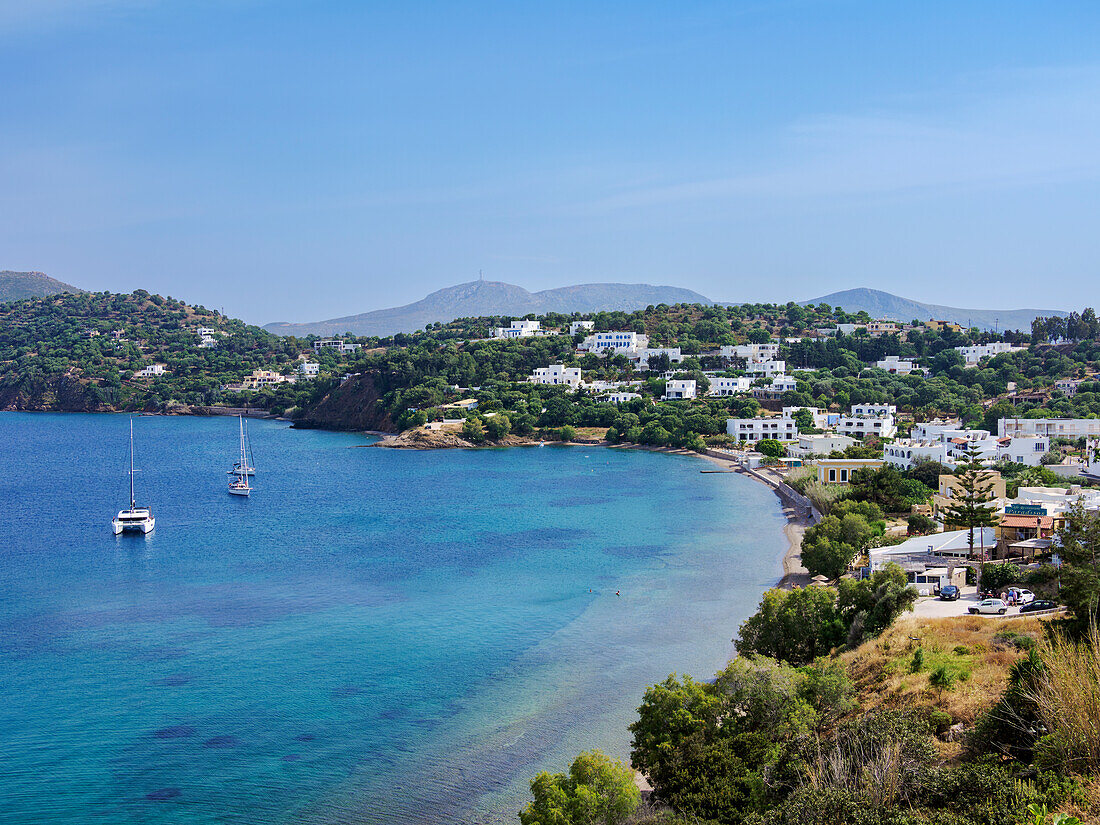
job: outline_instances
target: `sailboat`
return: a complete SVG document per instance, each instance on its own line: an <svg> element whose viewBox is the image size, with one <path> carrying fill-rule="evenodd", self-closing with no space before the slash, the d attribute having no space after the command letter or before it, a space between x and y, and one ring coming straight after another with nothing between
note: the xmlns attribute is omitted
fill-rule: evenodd
<svg viewBox="0 0 1100 825"><path fill-rule="evenodd" d="M234 468L244 468L233 470L233 476L228 484L228 491L230 495L242 496L246 497L250 496L251 488L249 482L248 464L247 459L245 433L243 421L243 416L239 416L240 432L240 459Z"/></svg>
<svg viewBox="0 0 1100 825"><path fill-rule="evenodd" d="M120 511L112 522L113 534L118 535L125 531L139 532L146 534L152 531L155 526L155 519L150 509L137 507L134 488L134 457L133 434L133 422L131 417L130 422L130 469L129 473L130 487L130 502L129 509Z"/></svg>
<svg viewBox="0 0 1100 825"><path fill-rule="evenodd" d="M242 450L242 458L234 462L232 469L226 471L228 475L232 475L255 476L255 462L250 439L248 435L247 428L243 423L243 416L240 416L244 440L247 447L247 456Z"/></svg>

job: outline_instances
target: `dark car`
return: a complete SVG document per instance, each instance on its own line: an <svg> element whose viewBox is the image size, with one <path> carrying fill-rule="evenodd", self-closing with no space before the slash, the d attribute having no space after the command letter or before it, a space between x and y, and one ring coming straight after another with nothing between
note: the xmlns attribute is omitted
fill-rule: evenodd
<svg viewBox="0 0 1100 825"><path fill-rule="evenodd" d="M958 600L960 595L959 587L952 585L945 585L940 591L939 598L942 600Z"/></svg>
<svg viewBox="0 0 1100 825"><path fill-rule="evenodd" d="M1020 608L1020 613L1024 613L1055 609L1059 606L1053 601L1044 599L1035 599Z"/></svg>

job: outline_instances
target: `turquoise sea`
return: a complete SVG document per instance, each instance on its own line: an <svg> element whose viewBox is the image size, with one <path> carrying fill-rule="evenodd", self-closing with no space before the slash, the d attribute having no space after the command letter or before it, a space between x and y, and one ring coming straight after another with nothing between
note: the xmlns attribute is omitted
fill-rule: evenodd
<svg viewBox="0 0 1100 825"><path fill-rule="evenodd" d="M729 640L779 573L783 521L778 501L767 488L734 474L700 474L708 465L693 457L575 446L419 453L372 448L363 436L291 429L282 422L249 422L258 471L251 500L227 496L225 474L237 448L237 421L227 418L135 417L139 503L153 506L158 528L148 537L112 535L108 522L127 500L127 416L2 413L0 431L0 820L16 823L355 823L516 822L530 776L543 769L561 770L579 750L598 747L620 758L629 755L628 725L646 687L675 671L710 677L733 652Z"/></svg>

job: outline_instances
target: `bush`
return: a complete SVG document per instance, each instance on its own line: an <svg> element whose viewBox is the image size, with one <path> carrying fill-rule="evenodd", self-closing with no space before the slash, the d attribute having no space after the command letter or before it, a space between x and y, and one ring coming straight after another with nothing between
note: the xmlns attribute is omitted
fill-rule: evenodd
<svg viewBox="0 0 1100 825"><path fill-rule="evenodd" d="M531 781L531 790L534 800L518 815L522 825L584 825L597 822L603 825L617 825L626 821L640 805L640 794L634 782L631 769L618 760L613 761L599 751L581 753L571 764L568 775L541 773Z"/></svg>
<svg viewBox="0 0 1100 825"><path fill-rule="evenodd" d="M461 431L463 438L475 444L479 444L485 441L485 431L479 419L475 418L467 418L464 422Z"/></svg>
<svg viewBox="0 0 1100 825"><path fill-rule="evenodd" d="M923 670L925 659L923 647L918 647L914 653L910 665L910 673L917 673Z"/></svg>
<svg viewBox="0 0 1100 825"><path fill-rule="evenodd" d="M981 584L983 589L998 590L1018 581L1020 574L1020 569L1015 565L1009 562L1001 562L999 563L982 563L981 568Z"/></svg>
<svg viewBox="0 0 1100 825"><path fill-rule="evenodd" d="M772 439L761 439L756 445L756 450L764 455L774 458L780 458L786 456L786 449L778 440Z"/></svg>
<svg viewBox="0 0 1100 825"><path fill-rule="evenodd" d="M907 534L911 536L917 536L930 534L938 531L938 524L929 516L920 513L910 515L907 520L908 527Z"/></svg>

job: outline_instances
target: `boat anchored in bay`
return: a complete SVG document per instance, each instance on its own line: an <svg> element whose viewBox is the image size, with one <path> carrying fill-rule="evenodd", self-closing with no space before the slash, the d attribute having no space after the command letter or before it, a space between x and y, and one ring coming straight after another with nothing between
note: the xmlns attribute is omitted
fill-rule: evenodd
<svg viewBox="0 0 1100 825"><path fill-rule="evenodd" d="M249 497L251 492L249 476L254 474L254 468L249 465L246 447L246 434L242 416L238 416L240 429L240 458L229 472L232 476L228 484L228 494L238 496Z"/></svg>
<svg viewBox="0 0 1100 825"><path fill-rule="evenodd" d="M149 507L138 508L136 502L134 484L134 461L133 422L131 417L130 422L130 469L129 473L130 487L130 502L129 509L120 511L112 521L113 534L118 535L124 532L139 532L146 534L152 531L155 526L155 519Z"/></svg>

